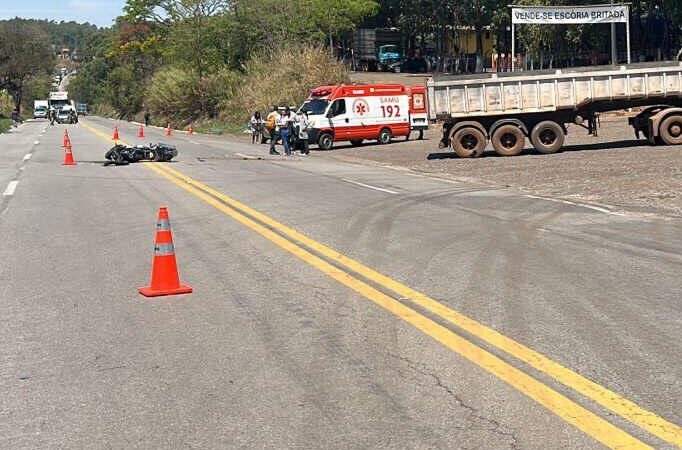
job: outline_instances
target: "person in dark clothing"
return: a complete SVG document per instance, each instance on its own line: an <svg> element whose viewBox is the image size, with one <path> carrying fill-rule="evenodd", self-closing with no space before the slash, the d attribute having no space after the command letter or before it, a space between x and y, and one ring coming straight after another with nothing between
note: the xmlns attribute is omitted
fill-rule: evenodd
<svg viewBox="0 0 682 450"><path fill-rule="evenodd" d="M18 127L20 120L19 112L17 108L14 108L11 115L11 119L15 128Z"/></svg>
<svg viewBox="0 0 682 450"><path fill-rule="evenodd" d="M146 128L149 124L150 118L150 113L148 109L147 108L144 112L144 118L145 126Z"/></svg>

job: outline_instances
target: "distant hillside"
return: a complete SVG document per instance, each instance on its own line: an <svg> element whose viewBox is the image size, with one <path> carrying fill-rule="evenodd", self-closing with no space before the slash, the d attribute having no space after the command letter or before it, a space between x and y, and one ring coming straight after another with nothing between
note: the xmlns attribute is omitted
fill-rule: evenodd
<svg viewBox="0 0 682 450"><path fill-rule="evenodd" d="M89 40L97 31L101 29L94 25L87 23L78 23L73 21L67 22L62 21L58 22L45 20L27 19L11 19L23 22L36 24L44 30L52 42L58 49L62 48L77 49L83 49Z"/></svg>

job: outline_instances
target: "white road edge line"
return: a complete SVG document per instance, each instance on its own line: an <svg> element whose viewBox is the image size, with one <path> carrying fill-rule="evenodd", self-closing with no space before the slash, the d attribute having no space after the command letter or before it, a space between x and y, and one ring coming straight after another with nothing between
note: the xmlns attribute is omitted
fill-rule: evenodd
<svg viewBox="0 0 682 450"><path fill-rule="evenodd" d="M525 197L534 199L538 199L548 201L570 205L584 208L589 209L606 214L610 215L621 216L625 214L615 211L610 210L606 208L601 207L562 199L558 199L527 194L526 193Z"/></svg>
<svg viewBox="0 0 682 450"><path fill-rule="evenodd" d="M32 153L30 153L26 154L23 158L23 161L27 161L31 159L32 157Z"/></svg>
<svg viewBox="0 0 682 450"><path fill-rule="evenodd" d="M7 187L3 193L3 196L10 196L14 195L17 186L19 182L20 181L14 180L8 183Z"/></svg>
<svg viewBox="0 0 682 450"><path fill-rule="evenodd" d="M341 180L345 182L370 189L387 193L396 195L400 193L398 192L387 189L374 186L355 181L343 178Z"/></svg>

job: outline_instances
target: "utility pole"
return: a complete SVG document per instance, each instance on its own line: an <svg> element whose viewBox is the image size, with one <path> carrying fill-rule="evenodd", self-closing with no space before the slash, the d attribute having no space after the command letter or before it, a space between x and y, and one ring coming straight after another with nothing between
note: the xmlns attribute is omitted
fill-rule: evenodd
<svg viewBox="0 0 682 450"><path fill-rule="evenodd" d="M613 22L610 24L611 28L611 61L612 65L616 65L618 63L617 52L616 28L616 23ZM614 4L614 0L609 1L612 7Z"/></svg>

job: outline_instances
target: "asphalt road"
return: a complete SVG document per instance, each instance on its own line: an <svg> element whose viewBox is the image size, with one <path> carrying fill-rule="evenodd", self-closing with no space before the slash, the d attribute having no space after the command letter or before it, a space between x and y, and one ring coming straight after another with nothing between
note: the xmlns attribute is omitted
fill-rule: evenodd
<svg viewBox="0 0 682 450"><path fill-rule="evenodd" d="M0 449L505 449L682 448L682 303L682 225L676 219L606 211L525 196L511 191L420 176L408 172L341 162L321 157L268 157L264 148L201 135L163 137L161 130L148 128L146 140L177 144L180 154L176 162L105 167L102 163L114 122L90 116L79 125L49 127L46 122L29 122L0 140L0 223ZM195 287L191 295L146 299L136 292L149 281L157 208L168 205L182 281ZM69 129L78 166L63 167L60 146L64 129ZM121 140L139 144L136 125L121 123Z"/></svg>

